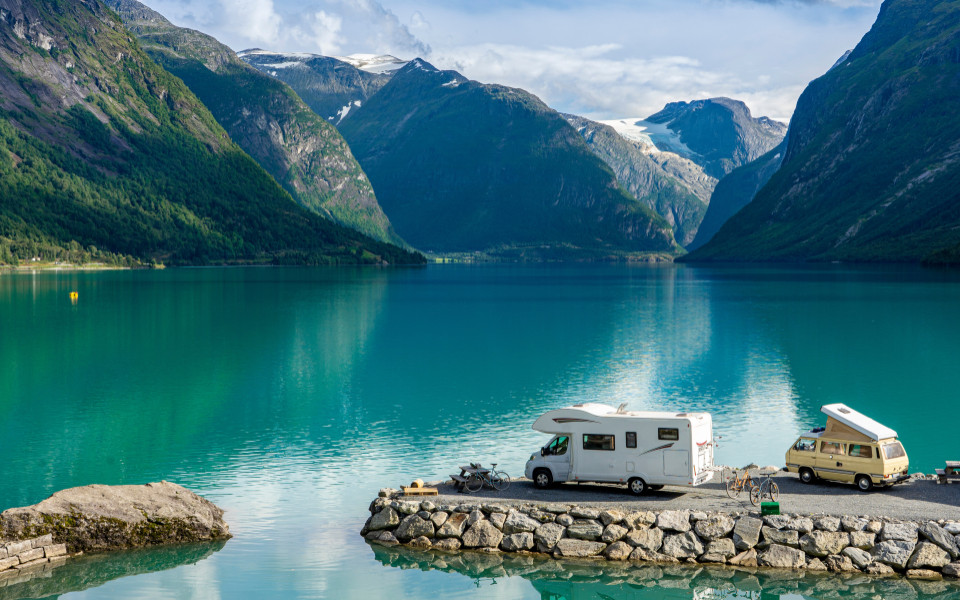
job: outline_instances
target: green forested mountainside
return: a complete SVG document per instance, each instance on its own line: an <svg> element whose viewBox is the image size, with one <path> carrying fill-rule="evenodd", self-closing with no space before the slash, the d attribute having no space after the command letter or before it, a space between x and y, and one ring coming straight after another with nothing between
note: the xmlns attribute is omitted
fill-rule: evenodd
<svg viewBox="0 0 960 600"><path fill-rule="evenodd" d="M956 261L960 242L960 55L960 1L885 0L874 25L844 62L810 84L802 94L792 120L783 164L749 204L726 223L708 244L688 256L690 260L749 260Z"/></svg>
<svg viewBox="0 0 960 600"><path fill-rule="evenodd" d="M402 244L377 202L372 186L337 130L314 112L284 83L260 72L238 59L232 50L208 35L189 29L176 27L162 16L135 0L107 0L106 4L118 12L127 27L137 35L145 51L167 70L182 79L212 113L234 141L266 170L302 205L341 224L379 240Z"/></svg>
<svg viewBox="0 0 960 600"><path fill-rule="evenodd" d="M157 260L172 264L218 262L332 263L341 262L417 262L423 257L374 240L328 221L297 205L277 183L232 141L210 113L179 79L166 72L145 54L113 12L96 0L0 0L0 170L0 240L4 249L2 259L8 262L29 259L38 250L55 259L73 250L81 259L123 256L131 262Z"/></svg>
<svg viewBox="0 0 960 600"><path fill-rule="evenodd" d="M718 182L694 240L685 247L690 252L702 246L712 238L724 223L752 200L760 189L766 184L779 167L785 148L785 143L783 143L752 162L735 169Z"/></svg>
<svg viewBox="0 0 960 600"><path fill-rule="evenodd" d="M692 242L708 206L634 143L620 136L612 127L573 115L564 115L565 119L578 131L590 147L613 171L617 179L626 190L652 210L663 217L673 228L676 242L683 247Z"/></svg>
<svg viewBox="0 0 960 600"><path fill-rule="evenodd" d="M621 189L609 167L593 154L576 131L561 116L525 91L470 81L453 71L440 71L418 58L396 73L384 87L341 123L341 130L377 190L379 201L399 234L418 249L441 252L482 251L504 254L526 247L532 252L563 250L569 256L599 256L627 252L673 252L676 248L669 223Z"/></svg>

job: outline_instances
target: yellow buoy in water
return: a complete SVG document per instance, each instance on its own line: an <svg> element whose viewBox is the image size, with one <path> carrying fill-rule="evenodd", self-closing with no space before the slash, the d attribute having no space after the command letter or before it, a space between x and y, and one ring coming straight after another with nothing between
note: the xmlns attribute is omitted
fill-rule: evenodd
<svg viewBox="0 0 960 600"><path fill-rule="evenodd" d="M78 300L78 292L74 291L73 291L69 293L69 297L72 303L76 304Z"/></svg>

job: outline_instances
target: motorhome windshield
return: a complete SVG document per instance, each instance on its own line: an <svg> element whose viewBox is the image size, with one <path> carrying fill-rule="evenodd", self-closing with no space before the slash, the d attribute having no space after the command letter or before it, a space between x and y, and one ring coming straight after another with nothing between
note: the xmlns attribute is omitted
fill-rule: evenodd
<svg viewBox="0 0 960 600"><path fill-rule="evenodd" d="M886 459L893 459L905 457L906 455L905 451L901 443L897 441L897 442L888 443L883 446L884 455Z"/></svg>
<svg viewBox="0 0 960 600"><path fill-rule="evenodd" d="M545 454L554 455L562 455L566 453L569 439L568 436L559 436L550 442L546 448Z"/></svg>

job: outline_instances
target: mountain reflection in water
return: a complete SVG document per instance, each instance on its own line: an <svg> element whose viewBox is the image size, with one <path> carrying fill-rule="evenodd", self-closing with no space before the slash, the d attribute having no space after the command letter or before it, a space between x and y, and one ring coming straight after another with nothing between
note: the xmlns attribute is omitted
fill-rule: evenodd
<svg viewBox="0 0 960 600"><path fill-rule="evenodd" d="M534 555L507 555L472 552L444 553L370 544L376 560L384 565L400 569L454 573L474 580L477 587L493 586L508 578L525 578L543 600L625 600L668 599L672 600L773 599L793 600L831 598L883 600L901 599L960 599L960 586L956 582L908 580L901 577L880 578L859 574L843 574L761 569L746 569L701 565L657 565L591 560L558 560Z"/></svg>

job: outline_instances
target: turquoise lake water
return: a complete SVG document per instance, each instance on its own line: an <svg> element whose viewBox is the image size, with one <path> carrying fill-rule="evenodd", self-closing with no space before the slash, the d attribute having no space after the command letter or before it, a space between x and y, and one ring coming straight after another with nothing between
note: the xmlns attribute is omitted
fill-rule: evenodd
<svg viewBox="0 0 960 600"><path fill-rule="evenodd" d="M0 508L33 504L59 489L92 483L121 484L167 479L189 487L225 508L234 538L221 548L188 548L84 558L55 572L48 584L90 589L65 595L70 598L609 598L858 597L859 590L828 580L746 579L708 572L548 575L549 566L514 564L488 569L482 564L448 562L370 547L356 534L379 487L444 477L465 461L499 462L510 474L521 475L525 459L548 438L529 429L536 416L549 409L581 401L628 402L633 409L708 410L722 439L717 463L782 465L784 452L802 430L822 424L821 404L843 401L897 430L911 457L911 470L927 471L960 455L953 415L960 393L960 273L916 268L843 266L710 268L686 266L437 266L413 269L184 269L149 272L0 274ZM913 588L907 597L944 597L944 590ZM0 598L13 597L13 588L0 588Z"/></svg>

